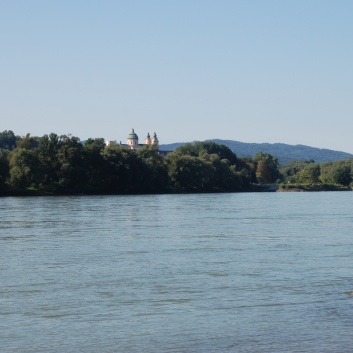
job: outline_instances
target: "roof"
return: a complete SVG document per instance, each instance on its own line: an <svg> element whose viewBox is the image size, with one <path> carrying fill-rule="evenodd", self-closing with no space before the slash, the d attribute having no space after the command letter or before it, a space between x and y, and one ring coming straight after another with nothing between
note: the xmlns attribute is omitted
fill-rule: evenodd
<svg viewBox="0 0 353 353"><path fill-rule="evenodd" d="M138 139L138 135L134 132L134 130L133 128L131 132L128 136L128 139Z"/></svg>

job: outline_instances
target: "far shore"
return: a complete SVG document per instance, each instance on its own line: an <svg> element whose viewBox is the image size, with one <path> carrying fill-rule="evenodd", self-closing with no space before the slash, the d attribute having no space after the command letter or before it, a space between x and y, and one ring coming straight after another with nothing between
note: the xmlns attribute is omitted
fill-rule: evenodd
<svg viewBox="0 0 353 353"><path fill-rule="evenodd" d="M155 195L200 194L225 193L229 193L228 191L221 191L217 190L211 191L187 191L165 190L164 192L152 193L97 193L91 192L93 193L65 192L60 192L29 189L31 190L9 190L0 192L0 197L18 197L49 196L111 196L118 195L122 196L135 195ZM287 184L254 184L248 189L243 191L231 192L232 193L255 192L313 192L336 191L352 191L351 187L346 187L338 185L326 184L299 185Z"/></svg>

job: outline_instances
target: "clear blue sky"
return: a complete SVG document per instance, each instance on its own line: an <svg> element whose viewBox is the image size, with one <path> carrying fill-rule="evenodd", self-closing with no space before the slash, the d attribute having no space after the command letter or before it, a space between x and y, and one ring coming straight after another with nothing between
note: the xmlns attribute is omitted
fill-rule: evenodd
<svg viewBox="0 0 353 353"><path fill-rule="evenodd" d="M18 136L28 133L41 136L46 133L71 134L81 138L100 137L124 141L133 126L142 140L147 133L156 131L161 143L181 142L217 138L248 142L278 142L334 149L353 153L353 1L349 0L155 0L62 0L58 1L38 0L0 0L0 131L12 129Z"/></svg>

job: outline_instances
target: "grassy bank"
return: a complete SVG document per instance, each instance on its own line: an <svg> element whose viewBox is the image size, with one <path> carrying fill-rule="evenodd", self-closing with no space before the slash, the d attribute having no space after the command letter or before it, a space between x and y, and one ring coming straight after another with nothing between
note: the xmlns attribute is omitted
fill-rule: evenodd
<svg viewBox="0 0 353 353"><path fill-rule="evenodd" d="M286 192L305 191L352 191L352 188L348 186L344 186L336 184L327 184L323 183L311 184L305 184L295 183L287 184L283 183L279 185L279 187L278 191Z"/></svg>

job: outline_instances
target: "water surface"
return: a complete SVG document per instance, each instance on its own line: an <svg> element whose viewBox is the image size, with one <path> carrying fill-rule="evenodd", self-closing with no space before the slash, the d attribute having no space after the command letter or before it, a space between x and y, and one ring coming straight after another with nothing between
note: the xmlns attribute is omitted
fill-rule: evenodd
<svg viewBox="0 0 353 353"><path fill-rule="evenodd" d="M352 328L353 322L353 277L353 238L352 233L353 219L352 194L348 192L316 193L264 193L189 195L0 198L0 352L241 352L282 352L351 352L353 344Z"/></svg>

